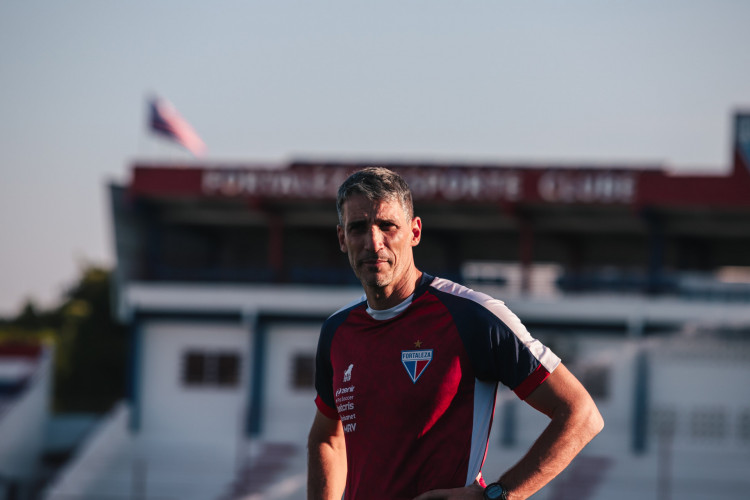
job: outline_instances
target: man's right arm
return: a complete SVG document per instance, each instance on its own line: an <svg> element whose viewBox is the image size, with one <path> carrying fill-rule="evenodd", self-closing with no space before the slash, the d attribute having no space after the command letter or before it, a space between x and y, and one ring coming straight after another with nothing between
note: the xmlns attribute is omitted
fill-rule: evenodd
<svg viewBox="0 0 750 500"><path fill-rule="evenodd" d="M340 500L344 492L347 472L347 466L344 434L342 425L340 420L328 418L318 410L309 435L308 444L308 500Z"/></svg>

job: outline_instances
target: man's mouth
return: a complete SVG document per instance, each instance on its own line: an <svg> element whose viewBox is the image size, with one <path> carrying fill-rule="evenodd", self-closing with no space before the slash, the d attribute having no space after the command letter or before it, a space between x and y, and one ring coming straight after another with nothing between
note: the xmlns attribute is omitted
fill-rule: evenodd
<svg viewBox="0 0 750 500"><path fill-rule="evenodd" d="M387 264L389 262L388 259L374 257L376 258L367 258L360 260L361 264L368 266L378 266Z"/></svg>

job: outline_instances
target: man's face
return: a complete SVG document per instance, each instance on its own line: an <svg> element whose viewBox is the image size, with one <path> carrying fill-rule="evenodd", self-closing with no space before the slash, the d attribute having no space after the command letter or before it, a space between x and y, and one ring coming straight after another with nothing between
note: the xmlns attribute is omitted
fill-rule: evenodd
<svg viewBox="0 0 750 500"><path fill-rule="evenodd" d="M419 243L421 236L421 221L418 217L408 220L400 203L396 200L371 201L362 195L353 195L342 206L342 226L337 227L340 249L347 254L351 265L356 275L364 286L383 288L393 285L398 287L404 279L408 279L410 269L414 266L412 248Z"/></svg>

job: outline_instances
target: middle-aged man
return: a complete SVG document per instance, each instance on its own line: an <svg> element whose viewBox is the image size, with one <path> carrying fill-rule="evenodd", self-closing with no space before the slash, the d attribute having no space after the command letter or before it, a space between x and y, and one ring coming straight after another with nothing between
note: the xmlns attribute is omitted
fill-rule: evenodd
<svg viewBox="0 0 750 500"><path fill-rule="evenodd" d="M338 240L363 288L366 296L331 315L321 329L316 362L317 411L309 437L308 499L394 500L429 499L522 499L532 495L560 473L603 426L603 421L590 395L553 352L532 337L517 317L500 301L447 280L427 275L416 268L412 249L421 242L422 220L414 216L411 192L402 177L386 168L372 167L353 173L339 188L337 206L339 215ZM480 470L485 459L498 381L506 385L520 398L552 420L518 464L498 476L491 473L488 487Z"/></svg>

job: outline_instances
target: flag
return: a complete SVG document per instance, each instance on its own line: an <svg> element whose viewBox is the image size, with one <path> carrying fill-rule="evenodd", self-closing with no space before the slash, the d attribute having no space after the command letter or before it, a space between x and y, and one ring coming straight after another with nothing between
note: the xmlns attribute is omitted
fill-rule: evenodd
<svg viewBox="0 0 750 500"><path fill-rule="evenodd" d="M205 144L192 127L178 112L174 106L166 100L155 96L149 103L150 113L150 126L152 131L163 135L175 141L184 147L195 156L202 156L206 150Z"/></svg>

